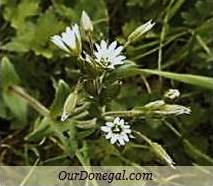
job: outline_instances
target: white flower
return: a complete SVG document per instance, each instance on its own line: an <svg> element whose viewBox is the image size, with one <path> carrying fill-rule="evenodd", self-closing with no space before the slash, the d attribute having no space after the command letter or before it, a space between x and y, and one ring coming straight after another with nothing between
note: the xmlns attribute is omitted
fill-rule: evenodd
<svg viewBox="0 0 213 186"><path fill-rule="evenodd" d="M178 89L169 89L164 95L164 97L171 99L174 99L180 96L180 93Z"/></svg>
<svg viewBox="0 0 213 186"><path fill-rule="evenodd" d="M81 43L81 38L79 28L77 24L75 24L72 28L70 27L66 27L66 31L61 34L61 37L60 35L56 35L52 37L51 36L51 41L60 48L69 53L75 56L79 56L81 52L82 48Z"/></svg>
<svg viewBox="0 0 213 186"><path fill-rule="evenodd" d="M124 62L123 60L127 58L123 55L121 55L121 51L123 50L123 46L118 46L117 48L117 41L112 42L109 46L106 45L108 45L106 41L102 40L99 46L97 43L95 44L97 51L94 52L96 62L97 62L102 65L108 68L114 69L116 65L120 65L124 64Z"/></svg>
<svg viewBox="0 0 213 186"><path fill-rule="evenodd" d="M156 24L151 22L153 21L151 20L149 20L149 21L142 25L138 27L129 35L128 40L128 41L132 42L137 40L143 35L151 29L152 29L152 27Z"/></svg>
<svg viewBox="0 0 213 186"><path fill-rule="evenodd" d="M93 25L91 20L88 14L84 11L82 12L81 21L81 25L85 32L92 32L93 30Z"/></svg>
<svg viewBox="0 0 213 186"><path fill-rule="evenodd" d="M101 129L102 131L106 133L105 137L106 139L110 139L110 143L113 144L117 144L119 146L124 146L125 144L125 143L129 142L129 138L134 138L131 134L131 132L130 125L127 125L124 120L119 118L120 117L116 117L113 122L105 122L106 126L102 126Z"/></svg>

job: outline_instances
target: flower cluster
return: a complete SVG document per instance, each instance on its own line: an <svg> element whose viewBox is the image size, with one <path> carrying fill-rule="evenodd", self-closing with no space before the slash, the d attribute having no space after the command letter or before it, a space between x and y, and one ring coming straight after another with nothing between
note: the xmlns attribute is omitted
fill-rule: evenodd
<svg viewBox="0 0 213 186"><path fill-rule="evenodd" d="M113 69L116 67L114 66L123 65L124 63L126 58L127 57L121 54L124 47L120 45L120 47L117 42L118 41L114 41L111 43L106 42L108 41L102 40L101 40L100 44L96 43L95 44L94 43L95 47L90 55L87 52L83 51L82 44L81 33L78 25L74 23L74 25L70 27L66 27L66 30L60 35L56 35L51 37L51 41L60 48L71 55L74 56L78 57L85 62L94 63L98 64L98 65L107 69ZM128 43L130 38L131 42L132 41L137 39L151 29L154 25L151 21L151 20L137 28L128 38ZM93 25L91 20L88 14L84 11L82 12L81 21L81 27L85 34L91 37L91 33L93 32ZM81 54L86 54L86 57L82 57Z"/></svg>
<svg viewBox="0 0 213 186"><path fill-rule="evenodd" d="M155 25L151 20L140 26L133 31L128 37L125 45L121 46L116 40L110 43L102 39L100 42L94 42L92 38L92 33L94 29L93 24L88 14L84 10L82 13L80 28L76 23L72 26L66 28L65 32L63 32L59 35L51 36L51 41L60 48L72 56L76 57L85 64L94 64L94 67L99 67L103 69L116 69L114 68L125 63L126 56L121 53L127 45L134 42L138 40L146 33ZM101 131L105 134L105 138L109 140L111 144L115 144L119 146L123 146L130 141L130 138L134 138L132 131L129 124L122 119L117 117L111 122L106 122L104 126L101 126ZM168 104L163 100L158 100L147 104L143 106L143 110L148 113L156 115L164 115L162 116L171 115L190 114L191 110L188 108L181 105L172 104ZM169 89L164 95L165 98L173 100L180 96L180 92L176 89ZM82 33L83 31L85 40L90 43L90 51L87 46L84 49ZM62 117L62 121L66 120L69 115L69 112L63 112ZM168 156L167 161L171 164L172 161ZM64 106L70 108L68 102Z"/></svg>

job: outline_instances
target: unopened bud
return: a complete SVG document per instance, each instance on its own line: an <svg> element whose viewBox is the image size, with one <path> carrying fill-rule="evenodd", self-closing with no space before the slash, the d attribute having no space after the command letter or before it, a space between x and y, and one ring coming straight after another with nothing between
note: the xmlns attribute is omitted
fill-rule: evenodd
<svg viewBox="0 0 213 186"><path fill-rule="evenodd" d="M172 100L175 99L180 96L180 94L179 90L175 89L169 89L164 95L164 97Z"/></svg>
<svg viewBox="0 0 213 186"><path fill-rule="evenodd" d="M191 109L181 105L173 104L168 104L166 103L162 100L156 100L158 101L151 102L145 105L144 107L149 113L153 113L159 115L174 115L189 114L191 113Z"/></svg>
<svg viewBox="0 0 213 186"><path fill-rule="evenodd" d="M81 25L83 29L86 33L88 32L92 32L93 30L93 25L91 20L88 14L84 11L83 10L81 17Z"/></svg>
<svg viewBox="0 0 213 186"><path fill-rule="evenodd" d="M156 24L151 22L153 21L151 20L142 25L138 27L129 35L128 40L129 42L133 42L141 38L142 34L143 35L151 29L152 29L152 27Z"/></svg>

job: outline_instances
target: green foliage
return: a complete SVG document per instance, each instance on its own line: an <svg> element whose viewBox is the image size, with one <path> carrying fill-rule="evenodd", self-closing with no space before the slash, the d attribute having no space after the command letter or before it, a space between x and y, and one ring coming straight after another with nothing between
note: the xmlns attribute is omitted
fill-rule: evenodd
<svg viewBox="0 0 213 186"><path fill-rule="evenodd" d="M3 57L2 59L1 66L1 81L2 87L3 89L8 88L8 86L15 84L18 84L20 81L20 79L14 68L14 67L11 63L7 57Z"/></svg>
<svg viewBox="0 0 213 186"><path fill-rule="evenodd" d="M3 0L0 15L1 24L0 29L0 56L1 60L0 69L0 137L11 150L2 147L0 151L2 164L25 165L32 165L38 157L41 165L166 165L190 165L194 163L202 165L212 165L212 161L213 107L213 39L212 35L213 23L213 16L212 12L213 4L211 0L179 0L175 1L141 0L111 1L101 0L96 1L84 0L76 0L71 2L66 0L54 1L28 0ZM80 60L86 56L84 52L79 58L71 57L50 42L50 37L61 33L66 27L75 23L79 24L83 9L87 12L93 22L94 31L90 36L81 29L83 51L92 56L91 52L95 47L94 43L103 39L110 42L116 40L126 48L121 52L127 57L124 65L108 70L93 61L89 63ZM109 143L103 136L100 127L118 116L124 118L131 126L132 130L136 131L128 144L123 147L118 147ZM134 43L126 42L134 29L152 19L155 25L148 33L143 35ZM162 108L164 112L179 105L183 105L192 109L191 115L174 116L176 114L155 114ZM170 88L179 89L181 93L180 97L174 100L164 98L162 94ZM164 107L148 110L146 105L156 100L165 101Z"/></svg>
<svg viewBox="0 0 213 186"><path fill-rule="evenodd" d="M65 101L68 95L70 90L69 85L66 84L63 80L59 80L59 82L56 88L56 92L54 100L51 106L50 113L53 116L51 117L56 117L62 114L62 109Z"/></svg>
<svg viewBox="0 0 213 186"><path fill-rule="evenodd" d="M14 67L7 57L3 57L1 64L1 83L3 91L2 94L3 100L5 104L11 111L17 119L19 123L20 126L15 126L19 128L23 127L24 124L26 124L27 114L27 106L26 101L22 98L17 97L10 92L10 89L12 85L17 84L20 82L20 79L16 72Z"/></svg>

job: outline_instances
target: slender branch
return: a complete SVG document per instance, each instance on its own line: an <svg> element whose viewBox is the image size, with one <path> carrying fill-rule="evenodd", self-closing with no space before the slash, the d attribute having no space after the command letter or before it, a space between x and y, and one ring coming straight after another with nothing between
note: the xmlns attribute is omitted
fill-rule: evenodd
<svg viewBox="0 0 213 186"><path fill-rule="evenodd" d="M9 91L13 94L24 99L27 103L39 113L43 116L46 117L50 116L49 115L49 110L43 105L34 98L25 92L23 88L19 86L14 85L9 87Z"/></svg>
<svg viewBox="0 0 213 186"><path fill-rule="evenodd" d="M112 111L106 112L102 115L107 116L119 116L128 117L143 116L144 114L144 112L140 111L133 110L131 111Z"/></svg>
<svg viewBox="0 0 213 186"><path fill-rule="evenodd" d="M134 130L133 133L137 135L143 139L145 141L151 146L152 146L152 141L140 132Z"/></svg>
<svg viewBox="0 0 213 186"><path fill-rule="evenodd" d="M149 94L153 93L152 92L151 88L150 88L149 84L144 75L141 75L141 77L144 83L148 93Z"/></svg>

